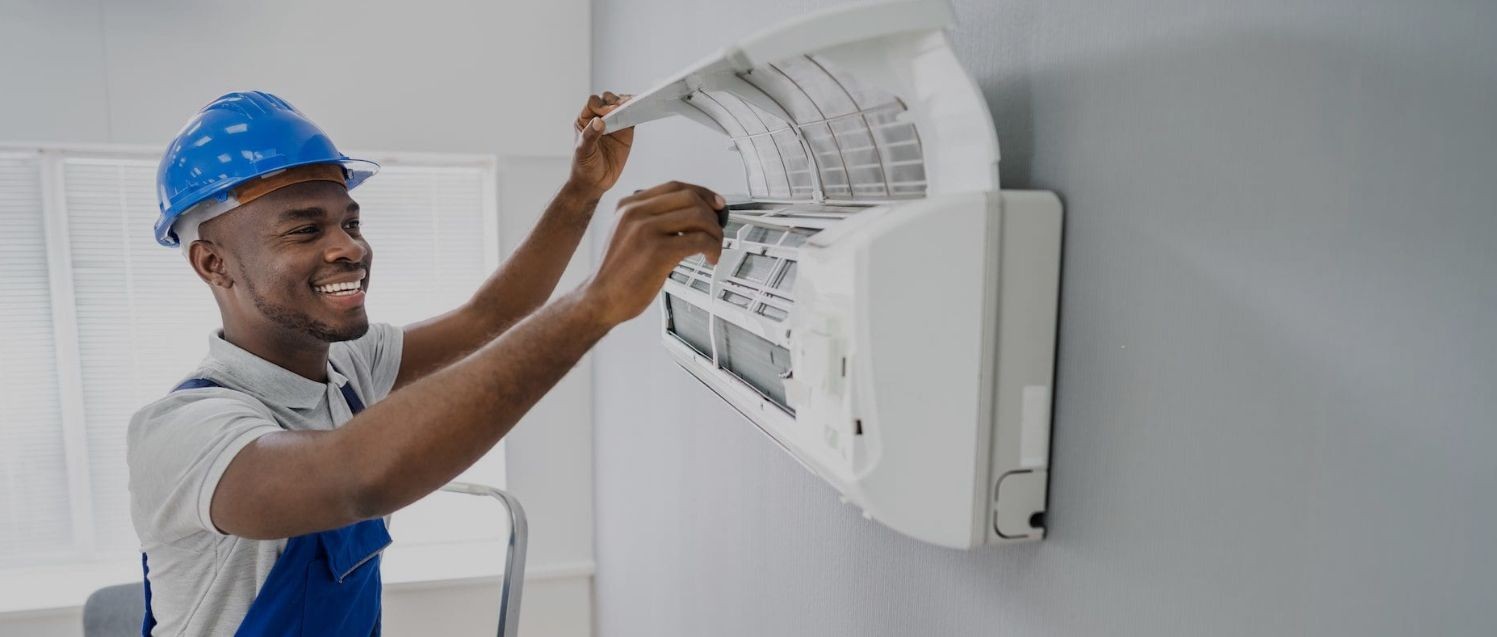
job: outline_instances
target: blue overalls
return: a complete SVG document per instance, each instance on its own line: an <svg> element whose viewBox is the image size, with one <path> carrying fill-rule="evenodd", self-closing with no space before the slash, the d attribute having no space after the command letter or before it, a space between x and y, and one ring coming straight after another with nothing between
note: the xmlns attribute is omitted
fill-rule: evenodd
<svg viewBox="0 0 1497 637"><path fill-rule="evenodd" d="M235 635L245 637L303 635L379 635L381 630L381 600L380 553L392 542L383 519L375 518L335 529L289 538L285 548L274 564ZM151 608L151 587L147 577L144 584L145 606L142 635L148 637L156 624ZM351 413L356 415L364 409L363 403L348 383L340 387ZM221 386L208 378L192 378L180 384L172 391ZM145 553L142 557L143 575L150 573Z"/></svg>

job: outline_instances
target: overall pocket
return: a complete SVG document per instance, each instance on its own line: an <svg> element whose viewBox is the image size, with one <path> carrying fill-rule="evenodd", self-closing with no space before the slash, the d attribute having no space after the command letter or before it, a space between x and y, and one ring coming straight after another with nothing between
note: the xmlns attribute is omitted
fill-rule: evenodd
<svg viewBox="0 0 1497 637"><path fill-rule="evenodd" d="M380 554L392 541L382 519L373 519L316 534L317 556L306 567L306 594L302 630L304 635L374 635L379 633L382 589L379 566Z"/></svg>

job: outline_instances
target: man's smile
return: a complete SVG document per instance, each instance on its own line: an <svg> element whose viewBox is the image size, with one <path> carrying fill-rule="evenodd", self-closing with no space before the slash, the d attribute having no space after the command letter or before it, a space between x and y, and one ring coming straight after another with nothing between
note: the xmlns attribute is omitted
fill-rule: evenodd
<svg viewBox="0 0 1497 637"><path fill-rule="evenodd" d="M319 283L312 284L313 290L321 294L342 295L360 290L366 277L366 272L360 271Z"/></svg>
<svg viewBox="0 0 1497 637"><path fill-rule="evenodd" d="M334 277L328 280L312 284L311 287L318 296L338 307L347 309L360 306L364 303L367 274L366 270L345 274Z"/></svg>

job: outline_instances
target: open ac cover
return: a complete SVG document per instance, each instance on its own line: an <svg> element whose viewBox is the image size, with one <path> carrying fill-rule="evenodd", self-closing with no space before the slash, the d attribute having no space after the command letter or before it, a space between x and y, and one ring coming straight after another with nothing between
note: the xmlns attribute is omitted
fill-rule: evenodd
<svg viewBox="0 0 1497 637"><path fill-rule="evenodd" d="M1050 192L999 191L996 132L980 90L956 60L945 33L954 16L945 1L905 0L842 7L802 18L742 41L635 98L606 117L609 131L679 114L726 135L742 158L748 199L732 204L723 257L715 269L698 256L680 264L667 282L660 300L665 348L687 369L871 518L916 539L953 548L1040 538L1044 535L1061 222L1060 201Z"/></svg>

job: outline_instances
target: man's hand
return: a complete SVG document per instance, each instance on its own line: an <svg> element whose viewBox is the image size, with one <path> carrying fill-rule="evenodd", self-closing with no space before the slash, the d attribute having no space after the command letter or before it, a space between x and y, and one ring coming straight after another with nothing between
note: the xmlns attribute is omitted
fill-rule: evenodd
<svg viewBox="0 0 1497 637"><path fill-rule="evenodd" d="M617 324L637 316L648 306L658 293L671 270L683 259L695 254L702 254L715 266L720 256L724 237L717 212L725 206L723 198L711 190L695 185L671 182L622 198L619 203L619 219L597 272L584 287L584 296L594 303L607 325Z"/></svg>
<svg viewBox="0 0 1497 637"><path fill-rule="evenodd" d="M619 96L611 92L605 92L601 95L591 95L574 123L574 129L578 133L569 184L594 198L599 197L614 185L622 172L630 152L634 132L632 127L617 131L605 133L602 117L628 100L629 96Z"/></svg>

